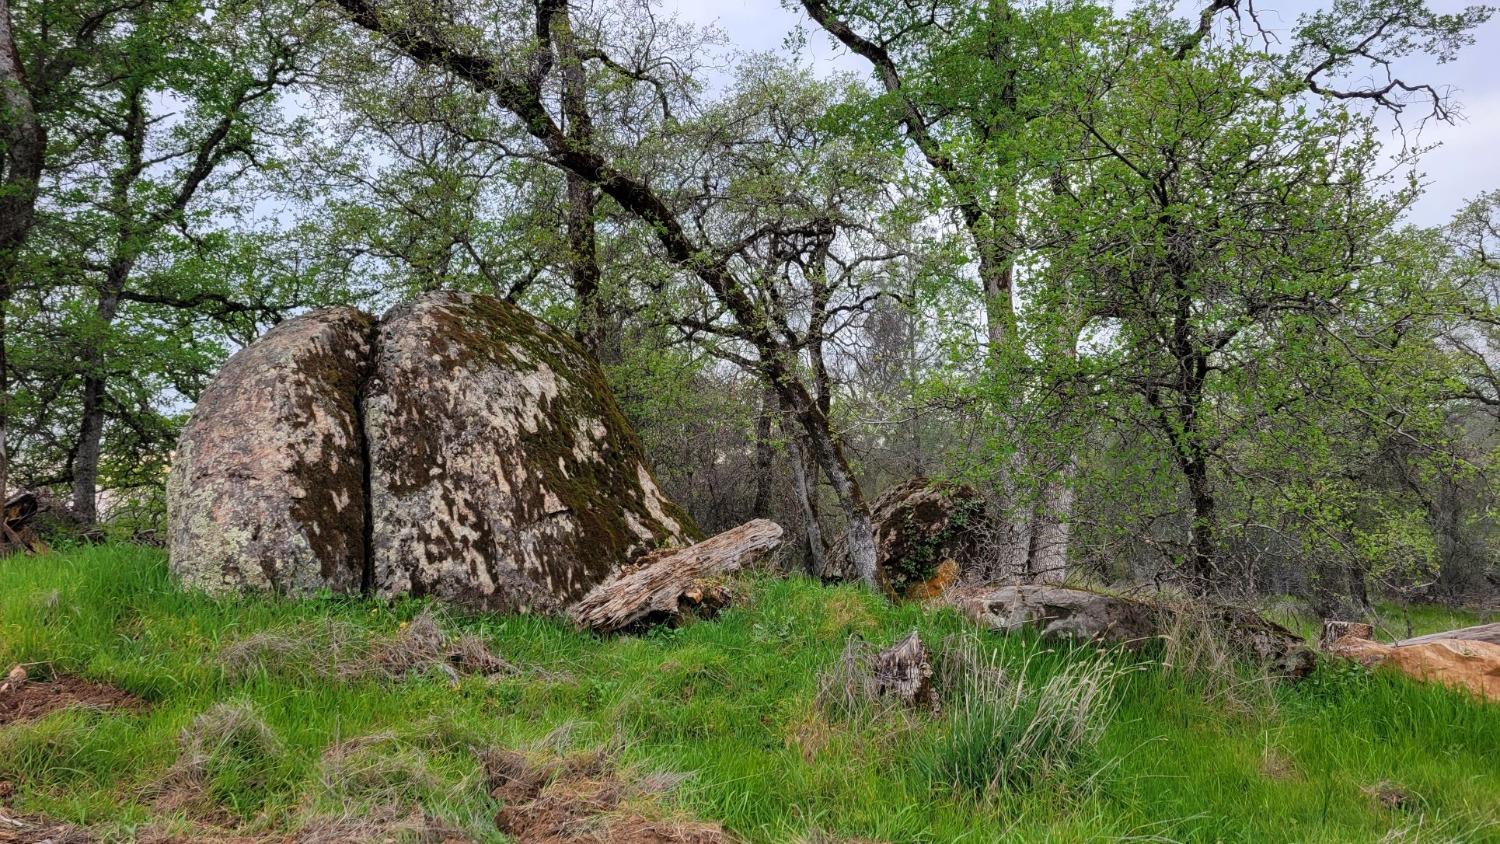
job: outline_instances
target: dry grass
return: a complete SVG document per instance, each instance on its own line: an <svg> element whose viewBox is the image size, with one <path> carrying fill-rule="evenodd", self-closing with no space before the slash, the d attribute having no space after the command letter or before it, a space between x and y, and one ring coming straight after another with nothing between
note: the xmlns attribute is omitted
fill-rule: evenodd
<svg viewBox="0 0 1500 844"><path fill-rule="evenodd" d="M451 637L430 611L424 611L390 636L372 641L351 625L331 620L302 624L293 629L258 631L224 645L218 653L218 662L228 680L242 680L262 675L309 680L335 680L347 682L374 680L398 682L412 676L435 672L454 683L463 675L500 676L518 673L517 667L493 652L484 638L470 632Z"/></svg>
<svg viewBox="0 0 1500 844"><path fill-rule="evenodd" d="M1277 680L1264 670L1252 670L1239 657L1220 626L1206 616L1185 609L1173 613L1162 637L1162 664L1168 673L1194 688L1209 702L1223 708L1226 712L1244 717L1259 716L1275 711Z"/></svg>
<svg viewBox="0 0 1500 844"><path fill-rule="evenodd" d="M180 752L169 779L201 785L223 767L231 765L252 765L279 756L284 750L283 742L249 704L241 702L216 703L198 716L181 733L179 739Z"/></svg>

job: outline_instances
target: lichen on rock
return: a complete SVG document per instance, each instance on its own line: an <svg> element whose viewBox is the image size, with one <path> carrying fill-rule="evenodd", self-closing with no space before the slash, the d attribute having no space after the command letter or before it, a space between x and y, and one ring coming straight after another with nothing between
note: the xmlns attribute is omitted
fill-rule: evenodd
<svg viewBox="0 0 1500 844"><path fill-rule="evenodd" d="M317 310L282 323L232 357L205 391L178 444L168 484L168 521L172 571L188 585L211 592L254 591L294 594L326 588L342 594L361 590L365 558L364 503L358 394L367 360L373 319L354 308L335 307Z"/></svg>
<svg viewBox="0 0 1500 844"><path fill-rule="evenodd" d="M485 610L556 610L578 598L633 558L660 545L685 543L696 534L689 519L661 494L645 465L637 439L617 407L596 364L574 342L516 308L489 296L436 292L393 310L383 319L364 406L370 451L373 576L377 595L430 595Z"/></svg>
<svg viewBox="0 0 1500 844"><path fill-rule="evenodd" d="M597 365L576 343L520 310L491 296L432 292L375 320L351 308L325 309L290 320L235 356L205 393L178 449L169 490L173 569L187 584L212 591L366 591L381 596L430 595L480 610L558 611L646 551L698 538L690 518L662 495L644 462L641 446L618 408Z"/></svg>

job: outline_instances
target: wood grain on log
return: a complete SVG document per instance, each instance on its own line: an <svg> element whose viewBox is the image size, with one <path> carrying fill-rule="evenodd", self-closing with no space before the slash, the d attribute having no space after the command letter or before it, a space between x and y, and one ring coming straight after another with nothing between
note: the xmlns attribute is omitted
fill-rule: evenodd
<svg viewBox="0 0 1500 844"><path fill-rule="evenodd" d="M1453 640L1478 641L1496 645L1500 645L1500 623L1491 623L1452 630L1415 637L1399 641L1394 644L1398 647L1419 644L1423 644L1441 640Z"/></svg>
<svg viewBox="0 0 1500 844"><path fill-rule="evenodd" d="M692 546L652 552L612 580L595 587L569 610L568 615L578 626L603 633L617 632L657 623L676 623L690 608L717 608L728 601L728 593L722 582L723 577L769 554L781 544L783 531L779 524L759 518Z"/></svg>
<svg viewBox="0 0 1500 844"><path fill-rule="evenodd" d="M879 696L893 698L909 708L924 708L936 711L938 705L936 695L931 680L933 672L927 651L915 629L909 635L890 647L876 654L872 666L876 687L876 692Z"/></svg>

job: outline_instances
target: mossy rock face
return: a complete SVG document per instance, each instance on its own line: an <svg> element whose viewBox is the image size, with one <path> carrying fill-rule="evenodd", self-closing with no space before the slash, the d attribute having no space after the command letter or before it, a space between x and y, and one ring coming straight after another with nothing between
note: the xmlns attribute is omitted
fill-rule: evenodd
<svg viewBox="0 0 1500 844"><path fill-rule="evenodd" d="M981 543L978 532L983 519L984 503L980 495L970 487L916 477L886 489L870 507L877 541L877 580L892 598L922 599L940 593L974 563ZM829 570L822 575L828 580L853 580L856 576L849 559L846 537L841 536L828 556Z"/></svg>
<svg viewBox="0 0 1500 844"><path fill-rule="evenodd" d="M687 516L662 495L644 462L641 446L616 404L597 365L576 343L518 309L490 296L435 292L391 311L382 321L364 408L369 445L374 589L378 595L432 595L477 609L554 611L572 602L640 554L659 546L684 543L698 535Z"/></svg>
<svg viewBox="0 0 1500 844"><path fill-rule="evenodd" d="M282 323L232 357L202 395L178 443L168 483L169 542L172 570L186 585L212 592L258 591L288 594L328 589L341 593L360 591L365 561L364 498L358 395L368 357L373 319L353 308L320 309Z"/></svg>
<svg viewBox="0 0 1500 844"><path fill-rule="evenodd" d="M179 446L168 491L172 566L186 584L211 591L366 592L380 596L429 595L478 610L553 612L564 608L647 550L693 541L700 535L686 514L663 496L644 462L643 452L595 362L574 341L497 298L456 293L431 293L376 320L353 309L326 309L286 322L234 357L206 392Z"/></svg>

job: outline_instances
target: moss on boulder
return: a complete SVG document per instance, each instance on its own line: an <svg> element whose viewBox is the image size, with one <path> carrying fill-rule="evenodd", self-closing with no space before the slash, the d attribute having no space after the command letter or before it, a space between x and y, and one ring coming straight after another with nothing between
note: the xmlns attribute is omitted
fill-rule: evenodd
<svg viewBox="0 0 1500 844"><path fill-rule="evenodd" d="M360 592L366 555L359 391L367 364L374 319L356 309L339 307L318 310L281 323L228 361L202 396L178 443L168 483L169 542L172 570L187 585L212 592L256 591L292 594L327 588L339 593Z"/></svg>
<svg viewBox="0 0 1500 844"><path fill-rule="evenodd" d="M574 601L637 556L665 544L683 544L698 535L687 516L662 495L644 461L639 442L617 406L597 365L576 343L522 311L490 296L435 292L391 311L383 318L364 408L369 444L374 590L379 595L430 595L485 610L556 610Z"/></svg>
<svg viewBox="0 0 1500 844"><path fill-rule="evenodd" d="M480 610L558 611L652 548L689 542L700 535L687 515L662 495L644 461L641 446L616 404L596 363L574 341L507 303L487 296L439 292L395 308L379 321L350 308L326 309L286 322L234 357L206 391L181 441L168 490L173 569L187 584L212 591L367 592L382 596L429 595Z"/></svg>

